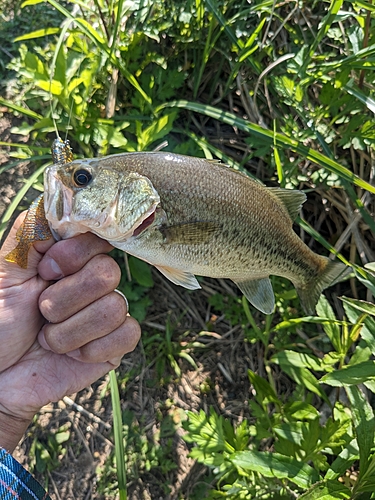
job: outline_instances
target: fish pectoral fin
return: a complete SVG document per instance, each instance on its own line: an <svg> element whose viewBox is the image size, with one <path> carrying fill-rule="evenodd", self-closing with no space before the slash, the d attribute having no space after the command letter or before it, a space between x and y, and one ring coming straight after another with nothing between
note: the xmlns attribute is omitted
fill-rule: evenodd
<svg viewBox="0 0 375 500"><path fill-rule="evenodd" d="M273 312L275 305L275 301L274 294L271 283L269 278L265 278L261 279L242 281L234 281L235 283L245 296L252 305L265 314L270 314Z"/></svg>
<svg viewBox="0 0 375 500"><path fill-rule="evenodd" d="M167 226L163 226L159 229L164 238L164 242L170 244L180 244L185 245L200 244L208 241L219 228L219 225L210 221L194 221Z"/></svg>
<svg viewBox="0 0 375 500"><path fill-rule="evenodd" d="M197 280L193 274L188 272L182 271L171 267L165 266L155 266L164 276L174 283L181 286L191 290L199 289L201 288Z"/></svg>
<svg viewBox="0 0 375 500"><path fill-rule="evenodd" d="M302 205L306 201L306 196L304 192L296 190L292 190L279 188L267 188L271 194L275 195L281 202L287 210L293 222L296 219L301 209Z"/></svg>

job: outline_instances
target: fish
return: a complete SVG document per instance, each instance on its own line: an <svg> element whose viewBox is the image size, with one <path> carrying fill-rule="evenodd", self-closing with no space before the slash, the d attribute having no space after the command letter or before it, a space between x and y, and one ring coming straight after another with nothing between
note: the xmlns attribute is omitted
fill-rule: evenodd
<svg viewBox="0 0 375 500"><path fill-rule="evenodd" d="M322 291L342 278L349 268L340 262L335 262L312 251L293 230L293 222L306 198L304 192L273 187L267 187L244 174L216 161L159 151L116 154L100 158L82 159L52 165L46 169L44 191L45 215L53 232L63 239L87 232L91 232L106 240L113 246L145 261L154 266L172 282L191 290L201 288L195 276L231 279L254 307L266 315L274 311L275 299L270 276L275 275L289 279L296 289L304 311L310 315L314 314L316 304Z"/></svg>
<svg viewBox="0 0 375 500"><path fill-rule="evenodd" d="M52 231L50 230L50 226L45 216L44 205L44 195L40 194L31 204L27 212L24 220L18 229L16 234L17 246L13 249L5 256L5 260L9 262L18 264L22 269L27 269L28 263L28 255L31 247L35 242L47 240L53 237ZM73 161L74 157L68 141L63 141L59 137L53 141L51 150L53 163L59 165Z"/></svg>

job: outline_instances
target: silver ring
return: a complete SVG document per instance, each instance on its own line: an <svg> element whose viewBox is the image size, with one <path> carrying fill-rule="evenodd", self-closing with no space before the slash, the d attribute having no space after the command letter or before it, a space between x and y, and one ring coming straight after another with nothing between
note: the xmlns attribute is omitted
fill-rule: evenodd
<svg viewBox="0 0 375 500"><path fill-rule="evenodd" d="M124 300L126 304L127 310L128 313L129 311L129 305L128 301L126 297L120 290L116 289L115 288L114 292L118 293Z"/></svg>

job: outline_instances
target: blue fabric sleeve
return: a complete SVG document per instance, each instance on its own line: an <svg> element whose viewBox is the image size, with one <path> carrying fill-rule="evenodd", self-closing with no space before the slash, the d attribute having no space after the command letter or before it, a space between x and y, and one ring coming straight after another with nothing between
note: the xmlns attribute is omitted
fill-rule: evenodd
<svg viewBox="0 0 375 500"><path fill-rule="evenodd" d="M0 500L12 500L16 499L25 500L52 500L46 492L42 486L35 480L32 475L28 472L8 453L4 449L0 448Z"/></svg>

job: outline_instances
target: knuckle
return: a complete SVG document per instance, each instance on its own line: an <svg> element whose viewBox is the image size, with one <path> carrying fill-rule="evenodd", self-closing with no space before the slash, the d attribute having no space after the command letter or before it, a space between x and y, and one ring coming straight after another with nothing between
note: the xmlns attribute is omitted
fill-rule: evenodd
<svg viewBox="0 0 375 500"><path fill-rule="evenodd" d="M115 322L118 326L122 324L126 320L127 314L127 308L126 303L122 296L117 293L113 292L109 295L110 299L110 311L114 318Z"/></svg>
<svg viewBox="0 0 375 500"><path fill-rule="evenodd" d="M124 322L124 327L126 327L126 333L128 338L129 344L129 348L126 352L130 352L134 350L138 343L140 339L141 335L141 328L139 324L135 319L131 317L127 317L125 324Z"/></svg>
<svg viewBox="0 0 375 500"><path fill-rule="evenodd" d="M69 239L58 241L48 252L49 256L55 260L63 270L70 271L74 271L79 269L92 259L95 255L99 255L103 252L109 252L112 248L107 241L101 239L91 233L85 233ZM72 256L74 256L74 261L72 261Z"/></svg>
<svg viewBox="0 0 375 500"><path fill-rule="evenodd" d="M90 277L95 281L97 286L104 290L112 290L117 287L120 281L121 276L121 272L119 266L114 260L114 259L106 255L98 255L91 260L87 266L88 268L90 265Z"/></svg>
<svg viewBox="0 0 375 500"><path fill-rule="evenodd" d="M45 326L44 333L45 339L52 351L58 354L63 354L67 352L67 348L65 340L65 336L61 334L59 327L56 325L51 324Z"/></svg>

